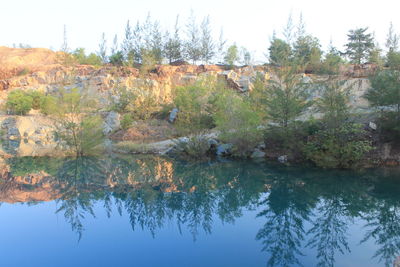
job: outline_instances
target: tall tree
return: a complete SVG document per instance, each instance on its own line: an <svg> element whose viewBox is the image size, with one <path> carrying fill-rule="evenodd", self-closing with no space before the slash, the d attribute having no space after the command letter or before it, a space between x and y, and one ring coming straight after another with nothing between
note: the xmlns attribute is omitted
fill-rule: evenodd
<svg viewBox="0 0 400 267"><path fill-rule="evenodd" d="M67 38L67 32L66 25L64 25L63 36L63 42L61 47L61 51L67 53L68 53L69 50Z"/></svg>
<svg viewBox="0 0 400 267"><path fill-rule="evenodd" d="M215 53L215 45L211 34L210 21L209 16L206 16L203 20L200 27L201 29L201 60L202 60L206 63L207 63L214 57Z"/></svg>
<svg viewBox="0 0 400 267"><path fill-rule="evenodd" d="M133 41L132 30L130 25L130 21L128 19L125 29L125 34L124 39L122 43L122 47L121 47L124 57L128 64L129 65L131 65L133 62L132 54L131 52L133 48Z"/></svg>
<svg viewBox="0 0 400 267"><path fill-rule="evenodd" d="M390 24L385 45L388 51L388 53L397 51L398 49L399 36L396 34L392 22L390 22Z"/></svg>
<svg viewBox="0 0 400 267"><path fill-rule="evenodd" d="M228 48L224 59L226 64L227 64L232 67L233 67L239 58L238 52L238 48L236 44L233 44Z"/></svg>
<svg viewBox="0 0 400 267"><path fill-rule="evenodd" d="M283 34L285 38L285 40L290 46L293 40L294 35L293 30L294 32L294 27L293 23L292 14L290 13L288 18L287 23L284 29L283 30Z"/></svg>
<svg viewBox="0 0 400 267"><path fill-rule="evenodd" d="M101 39L101 40L99 44L99 50L97 54L101 59L103 64L106 63L107 63L107 47L105 33L103 33Z"/></svg>
<svg viewBox="0 0 400 267"><path fill-rule="evenodd" d="M368 31L368 27L364 28L359 28L352 30L351 29L347 35L348 37L348 42L346 45L346 55L348 56L352 63L358 64L365 63L368 59L370 52L374 47L374 42L372 34L366 32Z"/></svg>
<svg viewBox="0 0 400 267"><path fill-rule="evenodd" d="M165 40L164 53L165 57L169 60L169 64L170 63L174 61L182 59L182 45L179 33L179 16L177 16L174 28L174 32L173 35L171 34L167 31L165 35L166 35Z"/></svg>
<svg viewBox="0 0 400 267"><path fill-rule="evenodd" d="M188 39L185 45L186 55L189 60L193 60L192 61L194 65L201 57L201 41L199 37L199 30L193 10L192 10L186 26L186 31Z"/></svg>
<svg viewBox="0 0 400 267"><path fill-rule="evenodd" d="M111 55L113 55L117 53L119 49L118 41L118 37L117 34L114 35L113 44L111 48Z"/></svg>
<svg viewBox="0 0 400 267"><path fill-rule="evenodd" d="M141 52L143 47L142 40L142 29L138 20L134 29L133 28L132 36L133 42L132 46L133 52L132 52L135 64L136 63L141 63L142 59L142 57Z"/></svg>
<svg viewBox="0 0 400 267"><path fill-rule="evenodd" d="M292 52L291 46L286 42L283 40L276 38L275 34L274 34L271 41L270 47L268 48L269 52L269 62L274 65L281 66L285 65L290 59Z"/></svg>
<svg viewBox="0 0 400 267"><path fill-rule="evenodd" d="M224 37L223 30L223 28L221 28L218 41L217 48L217 53L218 61L220 61L223 59L225 48L225 44L226 46L227 41Z"/></svg>

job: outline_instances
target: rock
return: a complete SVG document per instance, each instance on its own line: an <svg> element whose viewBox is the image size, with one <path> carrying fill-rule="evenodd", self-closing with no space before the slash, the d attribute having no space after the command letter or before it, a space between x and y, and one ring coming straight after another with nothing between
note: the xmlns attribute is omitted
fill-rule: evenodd
<svg viewBox="0 0 400 267"><path fill-rule="evenodd" d="M254 86L253 85L251 81L250 77L246 76L241 76L239 80L238 81L239 87L240 85L240 90L243 92L252 91Z"/></svg>
<svg viewBox="0 0 400 267"><path fill-rule="evenodd" d="M218 156L222 156L229 155L231 152L231 150L233 146L232 144L221 144L217 146L217 150L216 153Z"/></svg>
<svg viewBox="0 0 400 267"><path fill-rule="evenodd" d="M260 150L265 150L266 148L266 147L265 143L262 143L258 144L256 148Z"/></svg>
<svg viewBox="0 0 400 267"><path fill-rule="evenodd" d="M369 122L369 128L373 130L377 130L377 125L375 123L371 122Z"/></svg>
<svg viewBox="0 0 400 267"><path fill-rule="evenodd" d="M103 132L104 134L108 134L115 130L119 129L120 127L120 115L116 112L112 111L108 113L105 118L103 128Z"/></svg>
<svg viewBox="0 0 400 267"><path fill-rule="evenodd" d="M278 157L278 161L281 163L287 163L287 155L283 155Z"/></svg>
<svg viewBox="0 0 400 267"><path fill-rule="evenodd" d="M216 141L216 140L211 138L211 139L208 140L208 144L211 146L217 146L218 145L218 141Z"/></svg>
<svg viewBox="0 0 400 267"><path fill-rule="evenodd" d="M172 123L176 120L177 116L177 115L179 111L177 108L174 108L171 112L169 116L169 117L168 121L171 123Z"/></svg>
<svg viewBox="0 0 400 267"><path fill-rule="evenodd" d="M255 149L253 153L252 153L250 157L253 158L264 158L266 154L266 153L258 149Z"/></svg>

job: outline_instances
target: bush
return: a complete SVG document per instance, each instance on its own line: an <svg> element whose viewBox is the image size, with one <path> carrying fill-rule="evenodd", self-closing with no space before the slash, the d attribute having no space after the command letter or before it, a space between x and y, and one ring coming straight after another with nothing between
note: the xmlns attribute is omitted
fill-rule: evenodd
<svg viewBox="0 0 400 267"><path fill-rule="evenodd" d="M189 138L188 140L178 140L176 143L176 150L180 152L180 156L185 158L186 159L202 159L207 157L207 153L208 153L210 149L210 145L207 138L200 134Z"/></svg>
<svg viewBox="0 0 400 267"><path fill-rule="evenodd" d="M32 108L33 104L33 98L27 93L22 90L18 89L17 90L11 91L8 96L7 99L6 106L9 111L14 114L23 115L27 114Z"/></svg>
<svg viewBox="0 0 400 267"><path fill-rule="evenodd" d="M258 113L254 112L250 103L233 92L229 91L225 91L224 93L220 94L216 102L217 107L217 111L214 116L217 128L220 132L221 130L220 139L226 143L231 143L233 146L232 152L234 156L243 157L249 156L255 147L262 139L262 133L259 127L261 123L261 119Z"/></svg>
<svg viewBox="0 0 400 267"><path fill-rule="evenodd" d="M372 149L371 144L365 137L360 125L352 123L347 123L340 126L335 132L328 130L319 131L318 133L310 137L305 148L305 153L308 159L315 163L317 166L327 168L349 168L357 166L366 153Z"/></svg>
<svg viewBox="0 0 400 267"><path fill-rule="evenodd" d="M56 97L50 95L46 95L41 98L40 106L40 110L42 114L47 115L54 113L54 110L57 109L57 101Z"/></svg>
<svg viewBox="0 0 400 267"><path fill-rule="evenodd" d="M121 120L121 128L124 130L129 129L129 128L132 124L133 123L133 119L131 114L124 114Z"/></svg>

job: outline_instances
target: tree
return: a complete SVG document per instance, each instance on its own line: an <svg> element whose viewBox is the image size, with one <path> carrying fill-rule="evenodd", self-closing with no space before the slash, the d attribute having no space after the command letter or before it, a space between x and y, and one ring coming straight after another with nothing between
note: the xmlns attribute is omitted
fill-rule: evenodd
<svg viewBox="0 0 400 267"><path fill-rule="evenodd" d="M117 34L116 33L113 40L113 44L111 48L111 55L113 55L117 53L119 51L118 38Z"/></svg>
<svg viewBox="0 0 400 267"><path fill-rule="evenodd" d="M399 132L400 132L400 72L396 70L383 70L370 77L370 81L371 85L370 89L366 92L365 97L369 102L372 107L376 107L381 109L381 117L383 121L385 128Z"/></svg>
<svg viewBox="0 0 400 267"><path fill-rule="evenodd" d="M258 113L254 112L252 108L252 104L247 99L243 99L234 92L228 89L219 95L216 102L217 111L213 116L216 124L216 128L221 132L220 139L227 143L233 144L233 155L240 157L248 157L262 139L262 135L261 131L258 127L261 123L261 119Z"/></svg>
<svg viewBox="0 0 400 267"><path fill-rule="evenodd" d="M77 88L75 88L68 91L63 90L59 92L53 111L49 109L49 113L55 118L57 127L56 136L63 141L68 147L72 149L76 156L90 155L98 153L102 148L104 139L103 128L103 122L100 116L96 114L97 109L97 101L85 94L80 92Z"/></svg>
<svg viewBox="0 0 400 267"><path fill-rule="evenodd" d="M251 54L245 47L241 47L240 55L241 63L241 64L246 65L251 65L252 61Z"/></svg>
<svg viewBox="0 0 400 267"><path fill-rule="evenodd" d="M196 22L196 19L193 10L192 10L186 26L186 31L188 39L185 45L185 49L186 55L189 60L193 60L192 61L194 65L201 57L201 39L198 37L200 36L198 26Z"/></svg>
<svg viewBox="0 0 400 267"><path fill-rule="evenodd" d="M177 16L174 28L174 32L172 36L167 30L165 40L166 40L164 48L164 55L169 61L169 63L182 59L182 45L181 40L179 34L179 16Z"/></svg>
<svg viewBox="0 0 400 267"><path fill-rule="evenodd" d="M128 19L125 29L125 34L123 42L121 47L124 58L127 62L128 65L132 65L133 61L133 56L132 52L133 48L133 39L132 30L130 25L130 21Z"/></svg>
<svg viewBox="0 0 400 267"><path fill-rule="evenodd" d="M346 45L346 50L345 54L349 57L352 63L358 64L365 63L368 59L370 52L374 47L374 44L372 34L366 32L368 31L368 27L365 28L359 28L352 30L351 29L347 35L348 37L348 42Z"/></svg>
<svg viewBox="0 0 400 267"><path fill-rule="evenodd" d="M385 44L388 51L388 53L394 52L398 50L398 48L399 36L395 33L394 29L393 24L391 21L390 24L387 36L386 43L387 44Z"/></svg>
<svg viewBox="0 0 400 267"><path fill-rule="evenodd" d="M227 64L232 67L233 67L235 63L239 60L238 49L237 45L235 43L228 48L224 59L226 63Z"/></svg>
<svg viewBox="0 0 400 267"><path fill-rule="evenodd" d="M227 41L224 37L223 32L223 28L221 28L218 41L217 48L217 53L218 61L220 61L222 60L224 56L225 46Z"/></svg>
<svg viewBox="0 0 400 267"><path fill-rule="evenodd" d="M302 81L302 77L297 74L298 66L292 64L284 66L284 68L276 69L275 70L276 79L272 79L268 81L266 93L267 93L266 100L266 109L268 116L273 122L278 123L280 127L287 129L305 110L311 104L309 100L308 88Z"/></svg>
<svg viewBox="0 0 400 267"><path fill-rule="evenodd" d="M163 53L163 43L162 34L160 29L159 22L158 23L157 21L152 24L151 41L151 52L153 56L153 57L158 64L160 64L162 63Z"/></svg>
<svg viewBox="0 0 400 267"><path fill-rule="evenodd" d="M282 66L286 64L290 59L292 53L291 48L291 46L286 42L280 39L276 38L275 34L274 33L269 49L268 47L269 53L269 63L278 66Z"/></svg>
<svg viewBox="0 0 400 267"><path fill-rule="evenodd" d="M211 35L210 21L209 16L208 16L203 19L203 20L200 27L201 31L201 42L200 40L201 46L201 54L200 56L201 60L207 63L214 57L215 53L215 45L213 39Z"/></svg>
<svg viewBox="0 0 400 267"><path fill-rule="evenodd" d="M28 94L22 90L21 89L17 89L10 92L7 97L7 101L6 104L7 110L13 114L24 115L28 113L32 108L33 104L33 98Z"/></svg>
<svg viewBox="0 0 400 267"><path fill-rule="evenodd" d="M141 52L143 48L142 39L142 29L140 25L139 21L137 21L136 25L132 33L133 44L132 48L134 49L131 52L131 56L132 56L135 63L141 63L142 61L142 57Z"/></svg>
<svg viewBox="0 0 400 267"><path fill-rule="evenodd" d="M107 63L107 46L106 42L107 42L105 37L105 33L103 33L102 36L99 46L98 56L101 58L103 64Z"/></svg>
<svg viewBox="0 0 400 267"><path fill-rule="evenodd" d="M287 23L283 31L283 34L286 40L285 40L287 44L291 45L292 41L293 41L293 37L294 33L293 34L294 27L293 23L292 14L290 13L288 18Z"/></svg>
<svg viewBox="0 0 400 267"><path fill-rule="evenodd" d="M341 63L343 63L343 60L341 56L340 57L340 52L333 46L331 41L328 52L325 56L322 62L321 69L320 67L319 72L322 74L330 74L328 75L336 74L339 72L339 68Z"/></svg>

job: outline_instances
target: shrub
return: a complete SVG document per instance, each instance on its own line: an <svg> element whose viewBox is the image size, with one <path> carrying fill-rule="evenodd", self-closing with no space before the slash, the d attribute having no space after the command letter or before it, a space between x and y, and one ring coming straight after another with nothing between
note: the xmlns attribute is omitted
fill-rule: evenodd
<svg viewBox="0 0 400 267"><path fill-rule="evenodd" d="M43 93L38 91L32 91L34 90L26 92L26 94L32 98L32 109L37 110L39 110L41 107L42 97L43 99L44 95Z"/></svg>
<svg viewBox="0 0 400 267"><path fill-rule="evenodd" d="M372 149L370 142L366 140L363 134L363 130L361 129L360 125L352 123L347 123L340 126L335 132L328 130L321 131L310 137L305 147L305 151L307 158L316 164L317 166L327 168L350 168L357 165L366 153Z"/></svg>
<svg viewBox="0 0 400 267"><path fill-rule="evenodd" d="M175 124L182 134L193 133L198 133L206 129L209 129L215 126L212 114L215 110L216 93L217 89L222 91L225 84L218 83L218 80L210 78L205 78L198 81L194 84L180 87L176 87L174 103L179 110L178 116Z"/></svg>
<svg viewBox="0 0 400 267"><path fill-rule="evenodd" d="M234 156L244 157L249 156L254 148L262 139L262 133L259 127L261 123L261 119L259 115L253 111L250 103L234 93L235 92L227 91L224 93L220 94L216 102L217 107L217 111L214 116L217 128L217 129L221 131L220 138L224 142L233 144L233 148L232 152Z"/></svg>
<svg viewBox="0 0 400 267"><path fill-rule="evenodd" d="M46 95L41 98L40 109L41 113L45 115L49 115L53 113L54 113L55 109L57 109L57 101L56 97L50 95Z"/></svg>
<svg viewBox="0 0 400 267"><path fill-rule="evenodd" d="M24 115L28 113L32 108L33 104L33 98L28 94L22 90L18 89L17 90L11 91L8 96L7 99L6 106L8 110L14 114Z"/></svg>
<svg viewBox="0 0 400 267"><path fill-rule="evenodd" d="M207 153L208 153L210 149L210 145L207 138L204 135L200 134L191 137L187 140L178 140L176 143L176 150L180 152L180 156L185 158L186 159L202 159L207 157Z"/></svg>
<svg viewBox="0 0 400 267"><path fill-rule="evenodd" d="M128 113L129 114L124 114L121 120L121 128L124 130L128 129L131 125L132 125L133 121L132 115Z"/></svg>

